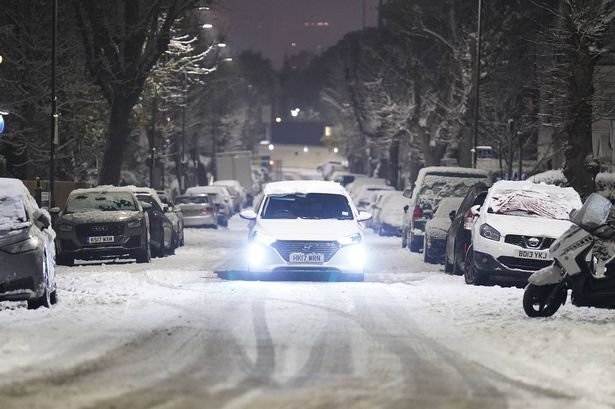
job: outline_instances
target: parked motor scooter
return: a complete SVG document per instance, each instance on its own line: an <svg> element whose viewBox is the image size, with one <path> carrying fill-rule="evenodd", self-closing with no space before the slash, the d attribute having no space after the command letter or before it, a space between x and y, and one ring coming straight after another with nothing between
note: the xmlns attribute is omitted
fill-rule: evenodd
<svg viewBox="0 0 615 409"><path fill-rule="evenodd" d="M595 193L589 196L582 208L571 213L572 226L550 246L549 252L554 261L552 265L536 272L529 279L529 283L525 289L522 306L529 317L551 317L566 301L568 292L570 288L572 304L576 306L590 306L598 308L615 308L615 256L602 265L598 265L593 253L596 237L607 240L615 238L615 227L605 224L611 209L611 201L600 195Z"/></svg>

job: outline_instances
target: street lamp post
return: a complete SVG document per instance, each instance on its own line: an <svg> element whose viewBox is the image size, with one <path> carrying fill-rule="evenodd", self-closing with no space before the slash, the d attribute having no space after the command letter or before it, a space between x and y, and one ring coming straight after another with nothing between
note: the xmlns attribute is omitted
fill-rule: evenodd
<svg viewBox="0 0 615 409"><path fill-rule="evenodd" d="M153 106L152 111L150 149L150 164L149 175L150 187L154 189L154 177L155 161L156 147L155 143L156 131L156 122L157 100L157 89L154 87Z"/></svg>
<svg viewBox="0 0 615 409"><path fill-rule="evenodd" d="M57 48L57 13L58 7L57 0L53 0L52 21L52 45L51 68L51 122L50 145L49 170L49 191L48 204L49 208L54 207L55 203L55 149L58 142L58 117L57 106L56 83Z"/></svg>
<svg viewBox="0 0 615 409"><path fill-rule="evenodd" d="M186 116L187 94L187 74L184 72L183 94L182 115L182 133L180 154L179 173L179 179L180 193L183 193L184 189L184 166L185 150L186 128Z"/></svg>
<svg viewBox="0 0 615 409"><path fill-rule="evenodd" d="M482 0L478 0L478 15L477 38L476 60L475 65L475 88L474 121L473 147L472 152L472 164L475 169L477 166L477 151L479 127L480 79L482 35Z"/></svg>

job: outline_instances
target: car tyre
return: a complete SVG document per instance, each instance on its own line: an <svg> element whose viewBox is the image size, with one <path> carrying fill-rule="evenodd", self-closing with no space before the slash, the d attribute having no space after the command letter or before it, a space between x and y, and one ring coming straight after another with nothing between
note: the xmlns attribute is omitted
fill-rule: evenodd
<svg viewBox="0 0 615 409"><path fill-rule="evenodd" d="M219 223L220 226L224 227L228 227L228 220L227 218L223 218Z"/></svg>
<svg viewBox="0 0 615 409"><path fill-rule="evenodd" d="M409 233L409 237L407 241L408 241L409 245L408 246L410 251L414 253L418 253L421 251L422 245L422 240L418 239L416 239L412 233Z"/></svg>
<svg viewBox="0 0 615 409"><path fill-rule="evenodd" d="M423 244L423 258L425 263L436 264L435 260L432 253L431 248L428 244L427 241L427 237L425 234Z"/></svg>
<svg viewBox="0 0 615 409"><path fill-rule="evenodd" d="M42 296L37 298L27 300L27 308L30 310L39 309L37 308L44 307L49 308L52 304L51 299L51 295L47 288L45 288Z"/></svg>
<svg viewBox="0 0 615 409"><path fill-rule="evenodd" d="M452 274L454 273L454 264L449 263L448 255L446 252L445 257L445 265L444 269L445 273Z"/></svg>
<svg viewBox="0 0 615 409"><path fill-rule="evenodd" d="M139 264L150 263L151 259L151 248L148 244L145 249L140 251L136 254L136 262Z"/></svg>
<svg viewBox="0 0 615 409"><path fill-rule="evenodd" d="M404 248L408 247L408 239L407 237L408 233L407 231L403 231L402 234L402 238L401 247Z"/></svg>
<svg viewBox="0 0 615 409"><path fill-rule="evenodd" d="M466 284L480 286L488 284L488 275L484 272L476 268L475 264L473 260L473 250L469 249L466 254L465 258L464 277Z"/></svg>
<svg viewBox="0 0 615 409"><path fill-rule="evenodd" d="M61 253L56 254L56 264L59 265L71 267L74 266L75 260L73 256Z"/></svg>

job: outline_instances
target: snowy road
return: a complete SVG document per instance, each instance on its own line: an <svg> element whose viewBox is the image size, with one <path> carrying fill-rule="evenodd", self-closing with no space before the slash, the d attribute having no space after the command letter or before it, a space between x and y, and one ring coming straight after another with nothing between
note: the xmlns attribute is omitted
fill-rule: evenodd
<svg viewBox="0 0 615 409"><path fill-rule="evenodd" d="M229 230L188 230L185 245L175 256L154 260L151 265L122 264L92 265L58 269L60 304L51 310L28 311L20 304L0 303L0 408L405 408L610 408L615 402L615 312L565 307L551 319L529 320L521 308L522 289L466 286L461 278L447 276L436 266L422 264L420 257L398 248L398 239L370 237L370 264L365 283L265 282L220 279L215 271L230 270L246 233L244 223L234 219Z"/></svg>

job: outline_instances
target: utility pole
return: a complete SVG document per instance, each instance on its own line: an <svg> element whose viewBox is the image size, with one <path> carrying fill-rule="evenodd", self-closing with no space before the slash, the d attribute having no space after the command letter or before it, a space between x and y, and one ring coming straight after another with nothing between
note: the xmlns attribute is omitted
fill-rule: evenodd
<svg viewBox="0 0 615 409"><path fill-rule="evenodd" d="M518 170L518 174L519 180L522 180L523 168L523 148L524 142L523 137L523 133L519 131L520 132L517 132L518 141L519 157Z"/></svg>
<svg viewBox="0 0 615 409"><path fill-rule="evenodd" d="M184 73L183 95L182 116L182 134L180 154L179 173L179 177L180 193L183 193L184 189L184 171L185 144L186 134L186 116L187 94L187 74Z"/></svg>
<svg viewBox="0 0 615 409"><path fill-rule="evenodd" d="M51 122L50 145L49 170L49 188L48 207L51 208L55 206L55 149L58 142L58 122L56 80L57 52L57 13L58 7L57 0L53 0L52 21L52 35L51 78Z"/></svg>
<svg viewBox="0 0 615 409"><path fill-rule="evenodd" d="M150 153L150 170L149 174L150 188L154 188L154 173L155 165L156 147L155 143L156 135L156 122L157 100L157 90L158 89L154 88L153 105L152 111L151 128Z"/></svg>
<svg viewBox="0 0 615 409"><path fill-rule="evenodd" d="M481 57L482 49L481 51L482 43L482 0L478 0L478 16L477 39L475 70L475 84L474 129L473 142L472 157L473 167L477 168L477 151L479 127L480 86Z"/></svg>
<svg viewBox="0 0 615 409"><path fill-rule="evenodd" d="M509 140L509 153L508 176L508 180L513 180L513 172L514 150L514 137L515 133L514 120L510 118L508 122Z"/></svg>

